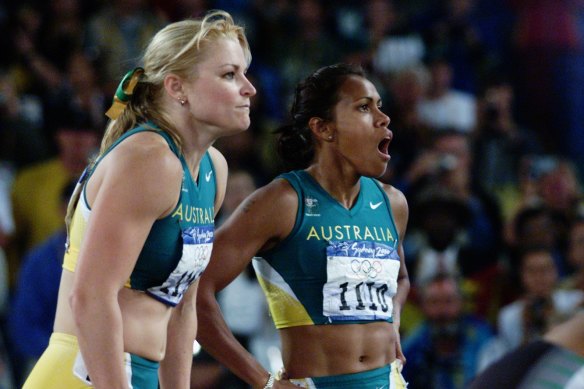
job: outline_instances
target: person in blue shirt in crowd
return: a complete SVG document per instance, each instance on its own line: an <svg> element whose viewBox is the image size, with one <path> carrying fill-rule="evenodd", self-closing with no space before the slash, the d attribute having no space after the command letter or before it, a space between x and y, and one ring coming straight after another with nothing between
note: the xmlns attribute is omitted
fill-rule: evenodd
<svg viewBox="0 0 584 389"><path fill-rule="evenodd" d="M26 376L48 345L53 328L62 268L62 261L65 250L66 234L64 222L63 227L44 241L27 252L23 260L7 318L7 326L9 341L14 358L18 361L19 371L16 371L16 380L19 381L19 376ZM75 187L76 182L74 181L64 186L61 195L63 218L66 212L67 203Z"/></svg>
<svg viewBox="0 0 584 389"><path fill-rule="evenodd" d="M458 281L455 276L439 273L422 285L420 291L421 306L426 320L403 339L403 351L407 358L403 371L409 389L462 389L475 377L480 367L482 351L487 344L493 339L493 331L487 323L477 318L464 314L463 306L464 300Z"/></svg>

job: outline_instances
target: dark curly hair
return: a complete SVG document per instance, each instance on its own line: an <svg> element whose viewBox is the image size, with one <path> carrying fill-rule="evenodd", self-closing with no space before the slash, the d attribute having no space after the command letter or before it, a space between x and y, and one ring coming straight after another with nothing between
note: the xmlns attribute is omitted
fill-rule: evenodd
<svg viewBox="0 0 584 389"><path fill-rule="evenodd" d="M289 123L279 127L275 132L279 134L278 145L278 153L288 169L298 169L307 168L314 156L314 141L308 123L311 118L318 117L327 120L332 120L332 110L339 100L339 90L347 78L351 76L366 77L363 69L356 65L340 63L320 68L301 82L296 87L294 98L290 112Z"/></svg>

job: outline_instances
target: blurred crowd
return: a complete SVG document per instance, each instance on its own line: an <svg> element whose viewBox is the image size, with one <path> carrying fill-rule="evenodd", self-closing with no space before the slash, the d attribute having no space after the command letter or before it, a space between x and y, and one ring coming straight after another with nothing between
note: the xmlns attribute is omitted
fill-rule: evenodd
<svg viewBox="0 0 584 389"><path fill-rule="evenodd" d="M21 0L0 2L0 201L0 388L16 388L48 342L54 316L64 245L64 208L72 186L99 144L106 120L105 113L121 76L140 63L140 53L154 33L168 22L200 15L210 9L225 9L245 26L254 57L248 74L258 91L253 101L250 130L217 142L231 168L227 197L217 223L221 223L253 188L268 182L283 169L275 155L273 130L285 121L294 84L319 67L338 62L361 63L383 96L383 109L390 117L394 138L390 146L391 161L382 180L404 191L410 205L410 223L404 244L412 288L402 319L402 342L408 362L403 373L412 388L463 388L476 374L506 352L540 336L547 329L573 315L584 303L584 0L171 0ZM220 302L235 333L270 367L278 368L277 342L252 270L246 272L224 292ZM245 388L201 350L193 371L193 388Z"/></svg>

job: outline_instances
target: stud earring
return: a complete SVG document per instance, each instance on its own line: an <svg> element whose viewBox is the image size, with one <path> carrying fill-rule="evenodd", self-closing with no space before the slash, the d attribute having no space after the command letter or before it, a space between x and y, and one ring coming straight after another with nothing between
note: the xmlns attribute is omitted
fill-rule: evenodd
<svg viewBox="0 0 584 389"><path fill-rule="evenodd" d="M328 140L332 140L333 138L332 134L331 136L328 137Z"/></svg>
<svg viewBox="0 0 584 389"><path fill-rule="evenodd" d="M184 106L186 102L186 100L182 97L181 97L178 99L182 107L183 106Z"/></svg>

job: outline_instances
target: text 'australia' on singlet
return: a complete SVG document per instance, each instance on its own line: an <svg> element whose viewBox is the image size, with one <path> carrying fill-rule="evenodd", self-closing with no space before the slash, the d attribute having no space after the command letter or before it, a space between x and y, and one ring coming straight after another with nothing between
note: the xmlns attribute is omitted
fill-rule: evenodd
<svg viewBox="0 0 584 389"><path fill-rule="evenodd" d="M193 180L185 160L169 134L155 127L152 123L148 123L148 127L139 127L125 133L104 153L100 160L125 139L139 132L152 131L162 136L180 160L183 168L183 176L178 204L169 216L155 221L147 237L130 277L125 286L129 288L144 291L149 295L167 305L174 306L179 302L189 286L201 275L209 262L214 238L214 206L216 187L213 164L208 153L203 156L199 166L198 183ZM63 267L70 271L75 271L79 251L91 213L86 197L86 184L99 162L99 159L91 170L83 173L78 186L81 191L69 230L68 248L65 254Z"/></svg>
<svg viewBox="0 0 584 389"><path fill-rule="evenodd" d="M393 218L388 197L377 181L363 176L360 180L360 192L354 206L350 209L346 209L328 193L305 171L294 171L278 177L287 180L297 193L299 202L295 225L289 236L274 248L255 258L253 264L269 304L271 314L277 328L307 325L361 323L373 321L392 321L392 298L396 293L400 260L398 252L398 235Z"/></svg>

